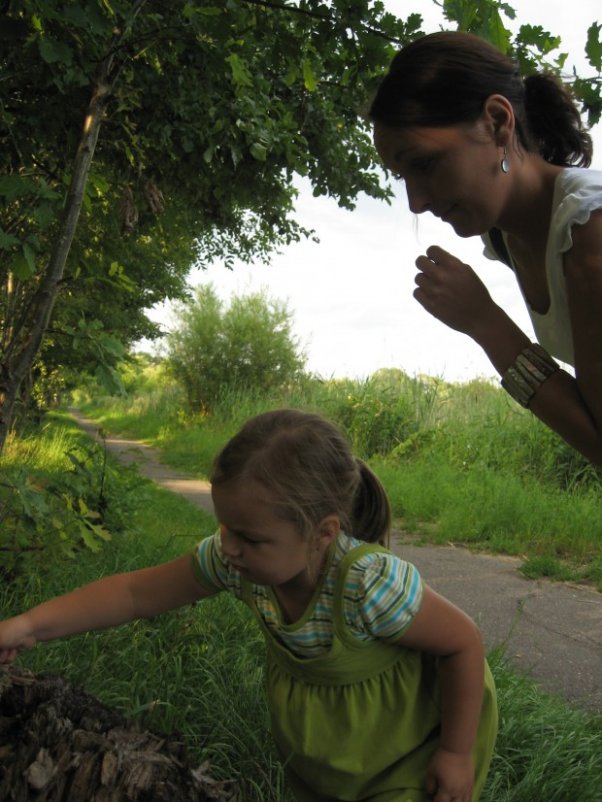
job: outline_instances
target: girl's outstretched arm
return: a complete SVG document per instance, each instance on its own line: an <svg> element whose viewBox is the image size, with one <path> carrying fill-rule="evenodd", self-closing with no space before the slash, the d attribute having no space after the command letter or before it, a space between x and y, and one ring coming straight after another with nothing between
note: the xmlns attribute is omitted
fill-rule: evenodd
<svg viewBox="0 0 602 802"><path fill-rule="evenodd" d="M137 618L149 618L171 609L193 602L210 595L210 591L199 584L193 572L192 557L188 554L175 560L158 566L105 577L62 596L56 597L12 618L0 622L0 664L12 662L20 651L32 647L39 641L46 641L86 631L103 629L125 623Z"/></svg>
<svg viewBox="0 0 602 802"><path fill-rule="evenodd" d="M412 623L398 642L404 647L440 656L440 674L442 714L440 744L427 770L426 787L434 802L470 802L474 781L475 770L471 753L477 734L483 698L485 657L480 632L471 618L450 602L425 585L421 606Z"/></svg>

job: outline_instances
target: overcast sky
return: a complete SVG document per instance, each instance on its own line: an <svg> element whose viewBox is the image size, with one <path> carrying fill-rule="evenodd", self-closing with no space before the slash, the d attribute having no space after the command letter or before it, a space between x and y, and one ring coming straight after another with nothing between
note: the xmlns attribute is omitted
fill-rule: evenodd
<svg viewBox="0 0 602 802"><path fill-rule="evenodd" d="M333 200L314 197L302 187L297 206L297 218L302 225L315 230L321 243L301 242L274 257L270 266L236 264L232 272L217 263L204 272L194 271L189 278L192 286L211 282L222 299L264 288L270 297L286 301L294 319L294 329L308 357L307 369L324 377L364 378L382 367L398 367L412 375L423 373L455 382L497 375L482 352L468 337L452 331L426 313L413 298L415 260L431 243L440 245L474 267L488 287L493 297L531 337L532 330L522 298L510 271L502 265L483 258L480 238L465 240L456 236L450 226L428 215L414 216L408 211L403 185L396 185L397 199L392 206L361 196L353 213L339 208ZM539 24L562 37L562 52L570 52L568 67L573 64L587 76L593 73L582 55L588 26L601 18L599 0L580 0L571 4L563 0L509 0L517 12L516 24ZM423 28L429 32L444 24L439 8L429 0L385 0L386 8L402 17L419 10L425 21ZM602 132L600 124L594 129L595 153L593 168L602 169ZM168 306L155 309L150 316L168 328L171 318Z"/></svg>

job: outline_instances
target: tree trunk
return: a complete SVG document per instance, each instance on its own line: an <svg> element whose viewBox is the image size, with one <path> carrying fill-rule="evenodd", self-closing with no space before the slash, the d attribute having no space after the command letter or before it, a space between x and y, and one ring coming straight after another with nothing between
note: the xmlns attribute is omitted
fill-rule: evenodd
<svg viewBox="0 0 602 802"><path fill-rule="evenodd" d="M15 407L22 381L31 369L49 323L77 225L90 169L105 108L116 78L115 59L134 22L147 0L135 0L131 6L128 23L117 33L108 54L98 67L84 123L81 139L76 154L71 182L66 198L64 211L56 243L46 271L33 298L27 317L23 322L22 328L30 331L15 330L0 363L0 457L11 428Z"/></svg>
<svg viewBox="0 0 602 802"><path fill-rule="evenodd" d="M18 334L14 331L12 341L7 348L4 360L0 367L0 451L1 455L12 422L15 405L22 382L32 366L41 344L51 316L80 213L86 184L97 141L104 110L110 91L109 75L114 57L113 53L101 63L85 119L82 135L75 159L72 180L67 194L64 212L57 241L45 274L34 297L28 318L29 331L21 346L17 346Z"/></svg>

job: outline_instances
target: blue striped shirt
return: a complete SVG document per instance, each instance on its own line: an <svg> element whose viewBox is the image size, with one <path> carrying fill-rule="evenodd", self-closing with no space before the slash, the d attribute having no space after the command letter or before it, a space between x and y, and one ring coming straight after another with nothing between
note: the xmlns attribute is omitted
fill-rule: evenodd
<svg viewBox="0 0 602 802"><path fill-rule="evenodd" d="M354 636L361 640L380 639L390 642L396 642L414 619L422 601L422 580L416 567L389 552L365 554L350 566L344 588L343 613L346 625ZM347 553L362 542L341 532L337 539L334 553L327 572L321 582L321 589L313 607L299 621L289 624L283 621L274 593L269 586L252 584L253 599L261 616L272 634L298 657L314 657L326 652L332 644L334 594L338 565ZM200 542L195 551L197 573L202 584L216 591L226 590L241 598L241 576L223 556L219 532Z"/></svg>

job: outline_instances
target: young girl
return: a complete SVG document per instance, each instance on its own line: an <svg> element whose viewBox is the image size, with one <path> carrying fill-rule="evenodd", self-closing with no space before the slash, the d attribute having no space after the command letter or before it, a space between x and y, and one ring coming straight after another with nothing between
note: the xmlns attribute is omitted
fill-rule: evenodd
<svg viewBox="0 0 602 802"><path fill-rule="evenodd" d="M482 235L487 257L504 261L514 270L532 320L538 343L532 342L493 300L472 269L435 245L418 258L415 296L425 309L450 327L467 334L480 344L502 377L502 387L593 462L602 465L602 314L602 173L587 169L593 156L591 138L583 130L579 113L565 87L551 74L534 74L522 79L514 62L476 36L458 32L443 32L419 38L398 52L371 105L375 145L386 167L405 181L410 207L417 214L428 211L451 225L460 237ZM552 355L575 367L575 378L559 368Z"/></svg>
<svg viewBox="0 0 602 802"><path fill-rule="evenodd" d="M253 417L216 457L211 488L220 531L200 543L194 554L160 566L108 577L0 623L0 664L13 660L19 651L41 641L150 616L228 590L250 606L257 619L267 642L266 686L273 734L296 798L308 802L359 800L377 802L468 802L478 799L492 755L497 727L495 692L477 627L464 613L423 584L416 569L384 548L390 524L390 506L380 482L364 463L354 458L339 429L319 416L294 410L277 410Z"/></svg>

